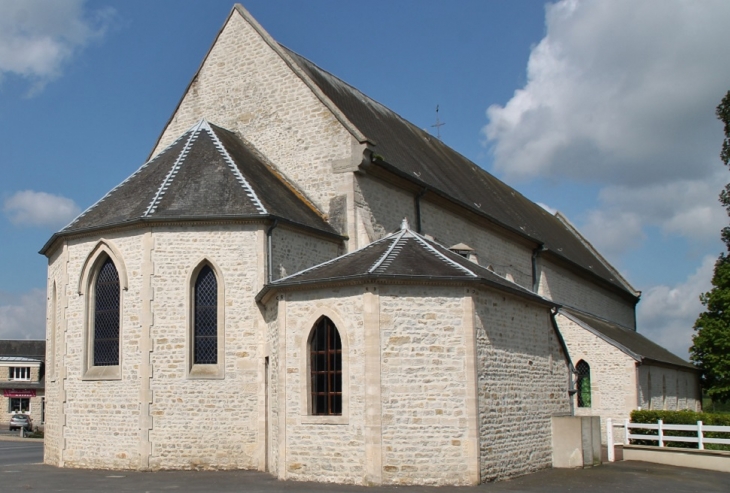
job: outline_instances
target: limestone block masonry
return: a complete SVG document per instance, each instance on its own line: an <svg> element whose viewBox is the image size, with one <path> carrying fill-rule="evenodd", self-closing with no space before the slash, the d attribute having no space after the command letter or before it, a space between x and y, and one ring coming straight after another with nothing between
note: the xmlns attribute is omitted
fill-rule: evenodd
<svg viewBox="0 0 730 493"><path fill-rule="evenodd" d="M284 176L305 192L322 211L326 211L330 200L335 196L339 182L349 175L333 173L333 163L351 160L353 151L352 136L313 92L292 70L272 46L279 46L251 19L245 19L235 8L163 133L153 154L157 154L201 118L240 134L279 167Z"/></svg>
<svg viewBox="0 0 730 493"><path fill-rule="evenodd" d="M115 264L128 273L128 288L121 291L121 328L120 378L108 380L89 380L84 378L87 337L87 292L77 292L86 258L99 244L98 238L69 240L61 255L52 258L49 274L62 293L68 293L68 308L56 347L57 376L47 382L49 401L45 458L48 463L75 467L124 469L167 468L257 468L259 366L261 347L259 322L260 313L253 296L263 285L265 272L262 251L266 240L262 225L210 225L205 232L195 228L173 226L156 228L153 232L121 231L105 235L104 241L116 249ZM188 356L191 273L203 261L214 265L222 291L224 352L217 357L223 376L191 380ZM145 350L144 330L149 332L152 350ZM149 392L143 392L143 378L149 378Z"/></svg>

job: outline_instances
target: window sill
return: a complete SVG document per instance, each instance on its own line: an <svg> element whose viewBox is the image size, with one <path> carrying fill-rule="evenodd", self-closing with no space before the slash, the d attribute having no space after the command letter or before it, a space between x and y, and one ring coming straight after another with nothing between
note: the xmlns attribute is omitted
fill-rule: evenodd
<svg viewBox="0 0 730 493"><path fill-rule="evenodd" d="M117 365L115 366L95 366L88 369L83 376L82 380L94 381L95 380L121 380L121 366Z"/></svg>
<svg viewBox="0 0 730 493"><path fill-rule="evenodd" d="M224 372L223 365L219 363L220 364L200 365L193 365L188 372L187 378L193 380L219 380L224 379Z"/></svg>
<svg viewBox="0 0 730 493"><path fill-rule="evenodd" d="M305 415L300 417L301 424L314 424L337 425L347 425L349 422L348 417L343 415L336 416L318 415Z"/></svg>

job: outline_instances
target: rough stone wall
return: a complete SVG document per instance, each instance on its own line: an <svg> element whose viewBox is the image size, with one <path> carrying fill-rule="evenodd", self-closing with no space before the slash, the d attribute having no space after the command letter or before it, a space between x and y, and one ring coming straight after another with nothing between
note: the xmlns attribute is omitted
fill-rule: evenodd
<svg viewBox="0 0 730 493"><path fill-rule="evenodd" d="M67 467L133 469L138 467L139 411L139 380L138 371L140 360L138 345L141 328L139 318L141 303L142 278L139 274L142 266L142 240L140 234L120 232L104 235L120 251L128 274L129 289L121 294L121 319L120 334L123 340L121 359L121 380L107 381L82 381L86 338L84 322L88 293L78 294L78 284L84 262L97 244L97 239L77 239L68 241L68 306L65 320L67 327L64 361L66 403L63 415L58 414L54 423L48 422L50 436L57 436L65 418L63 461Z"/></svg>
<svg viewBox="0 0 730 493"><path fill-rule="evenodd" d="M362 483L365 475L364 430L365 397L364 380L362 286L336 289L289 293L286 299L286 334L278 334L285 339L285 369L279 374L284 376L286 393L285 401L286 425L284 443L278 444L285 447L285 467L281 478L297 480L348 483ZM343 378L343 403L347 408L342 417L309 416L307 389L307 358L306 343L314 323L323 315L328 316L336 325L343 343L343 353L347 345L347 359L343 356L343 367L348 373Z"/></svg>
<svg viewBox="0 0 730 493"><path fill-rule="evenodd" d="M47 339L46 350L46 381L45 385L46 407L46 424L44 428L44 463L59 465L61 459L60 455L62 446L62 423L60 417L64 397L61 392L61 379L59 375L59 369L62 361L61 354L65 351L64 330L65 309L64 305L69 289L65 273L66 258L63 247L58 247L49 259L47 279L48 291L48 301L47 310L49 314L55 314L55 318L51 316L47 317L46 335ZM53 300L54 285L56 298Z"/></svg>
<svg viewBox="0 0 730 493"><path fill-rule="evenodd" d="M636 360L619 349L562 315L557 316L558 323L567 345L573 364L577 365L582 359L590 366L591 388L591 407L578 407L577 396L573 398L575 414L579 416L601 416L601 441L606 444L606 419L611 418L616 423L621 423L630 416L630 412L637 408L637 377ZM623 431L617 428L614 431L614 441L623 441Z"/></svg>
<svg viewBox="0 0 730 493"><path fill-rule="evenodd" d="M153 424L149 437L152 447L150 468L257 468L259 364L261 360L258 320L261 316L253 298L263 284L259 245L260 225L208 227L204 232L196 228L155 229L152 261L154 265L152 310L155 322L150 332L153 342L151 387L153 398L150 408ZM191 280L190 273L205 258L221 270L218 283L224 283L224 309L225 313L224 330L224 355L218 354L218 365L224 364L224 378L194 379L187 378L186 355Z"/></svg>
<svg viewBox="0 0 730 493"><path fill-rule="evenodd" d="M272 233L273 279L276 280L299 271L332 259L339 255L341 246L338 242L331 241L278 226Z"/></svg>
<svg viewBox="0 0 730 493"><path fill-rule="evenodd" d="M503 276L511 276L515 282L528 289L532 289L531 250L504 237L495 232L488 230L425 200L421 200L421 219L422 233L433 236L435 240L447 247L460 243L465 243L475 250L478 256L480 265L491 265L496 272ZM355 203L363 225L367 233L367 241L362 246L399 229L403 218L407 218L412 228L416 229L415 218L415 199L413 194L404 191L371 177L357 175L356 180L356 188Z"/></svg>
<svg viewBox="0 0 730 493"><path fill-rule="evenodd" d="M491 291L477 291L474 295L476 317L479 417L481 448L481 481L498 480L529 473L552 465L551 427L551 416L570 413L568 394L568 368L550 322L549 309Z"/></svg>
<svg viewBox="0 0 730 493"><path fill-rule="evenodd" d="M531 250L495 232L479 226L456 215L427 202L422 202L421 206L422 214L422 229L424 234L432 235L439 242L447 247L460 243L465 243L476 251L481 266L491 266L497 274L509 278L524 288L532 290L532 283Z"/></svg>
<svg viewBox="0 0 730 493"><path fill-rule="evenodd" d="M642 409L655 410L682 410L687 409L697 411L701 411L701 402L698 376L695 372L648 364L642 364L639 368L639 405Z"/></svg>
<svg viewBox="0 0 730 493"><path fill-rule="evenodd" d="M632 303L621 298L617 295L603 288L598 285L546 260L542 257L539 264L540 273L538 293L543 296L558 303L581 310L630 328L635 328L635 309Z"/></svg>
<svg viewBox="0 0 730 493"><path fill-rule="evenodd" d="M382 446L383 482L393 484L468 484L468 446L466 353L463 318L463 294L459 288L417 286L382 286L380 294L382 413Z"/></svg>
<svg viewBox="0 0 730 493"><path fill-rule="evenodd" d="M399 229L404 218L407 218L411 226L415 229L415 209L414 196L398 188L366 175L355 175L355 188L354 201L358 216L358 220L361 231L358 232L358 247L363 247L371 242L379 239Z"/></svg>
<svg viewBox="0 0 730 493"><path fill-rule="evenodd" d="M332 170L333 161L350 160L352 149L350 134L304 83L238 12L234 11L164 132L153 154L157 154L201 118L238 133L251 142L324 211L328 209L329 200L334 197L338 181L347 175L335 175Z"/></svg>
<svg viewBox="0 0 730 493"><path fill-rule="evenodd" d="M276 473L279 469L279 425L280 413L284 411L285 407L284 401L279 394L280 373L279 338L278 296L267 304L264 310L264 315L267 326L266 343L268 351L269 363L268 394L268 402L267 431L268 437L266 445L269 451L263 450L267 454L267 468L268 472Z"/></svg>

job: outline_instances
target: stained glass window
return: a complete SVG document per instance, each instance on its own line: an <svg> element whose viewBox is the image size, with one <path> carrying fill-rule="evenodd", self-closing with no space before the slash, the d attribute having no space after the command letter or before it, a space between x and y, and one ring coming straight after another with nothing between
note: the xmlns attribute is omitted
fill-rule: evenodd
<svg viewBox="0 0 730 493"><path fill-rule="evenodd" d="M111 259L107 258L101 267L96 278L94 289L94 325L93 366L114 366L119 364L120 293L120 286L118 272Z"/></svg>
<svg viewBox="0 0 730 493"><path fill-rule="evenodd" d="M311 394L312 414L317 415L342 415L342 348L340 336L335 326L329 318L323 316L315 325L310 341Z"/></svg>
<svg viewBox="0 0 730 493"><path fill-rule="evenodd" d="M576 366L577 376L577 391L578 407L591 407L591 388L590 365L581 359Z"/></svg>
<svg viewBox="0 0 730 493"><path fill-rule="evenodd" d="M194 303L194 364L217 364L217 334L218 326L217 313L218 307L217 294L217 280L212 269L206 265L200 271L195 282Z"/></svg>

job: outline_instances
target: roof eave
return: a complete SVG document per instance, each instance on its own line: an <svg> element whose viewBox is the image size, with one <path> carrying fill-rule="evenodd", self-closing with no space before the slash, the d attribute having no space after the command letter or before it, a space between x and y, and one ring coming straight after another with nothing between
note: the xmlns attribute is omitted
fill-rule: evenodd
<svg viewBox="0 0 730 493"><path fill-rule="evenodd" d="M433 186L400 170L393 165L382 159L369 160L365 158L360 166L361 170L367 172L370 166L377 166L421 188L429 191L485 219L498 227L502 228L536 246L544 246L544 242L523 231L501 222L485 212L468 204ZM573 269L588 275L597 280L604 286L627 297L635 304L639 302L639 296L618 285L613 284L594 272L576 263L552 249L546 248L544 252L558 258Z"/></svg>
<svg viewBox="0 0 730 493"><path fill-rule="evenodd" d="M271 222L277 220L281 224L285 224L295 228L307 231L311 233L330 238L336 241L345 241L349 238L332 230L323 230L272 214L253 214L249 215L192 216L160 217L141 217L128 221L124 221L86 228L54 233L38 253L47 256L56 241L65 237L83 235L123 227L130 227L143 224L168 223L181 223L223 221L232 221Z"/></svg>
<svg viewBox="0 0 730 493"><path fill-rule="evenodd" d="M374 274L370 273L301 281L276 282L265 285L255 298L256 302L266 304L275 293L280 290L303 288L314 288L323 287L333 284L349 284L376 283L380 281L401 282L410 284L424 282L450 284L478 284L522 298L550 308L560 308L560 305L533 293L516 288L512 288L483 277L474 278L470 277L416 276Z"/></svg>

